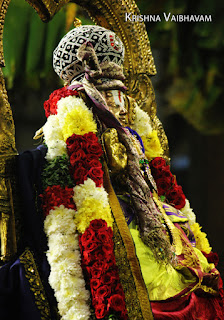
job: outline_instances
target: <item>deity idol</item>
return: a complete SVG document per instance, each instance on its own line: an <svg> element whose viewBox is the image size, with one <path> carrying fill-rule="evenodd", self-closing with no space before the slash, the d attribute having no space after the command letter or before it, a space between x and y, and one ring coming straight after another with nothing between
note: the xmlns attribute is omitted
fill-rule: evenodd
<svg viewBox="0 0 224 320"><path fill-rule="evenodd" d="M89 25L74 28L61 40L53 55L53 65L56 72L65 82L65 86L53 92L44 104L47 121L43 128L45 145L32 152L22 155L19 163L21 187L24 203L25 239L18 259L2 267L0 274L8 279L16 279L11 294L19 287L17 309L22 319L72 319L111 319L115 320L166 319L224 319L222 280L216 268L217 256L212 252L205 234L201 231L190 205L164 157L163 151L156 131L152 128L150 116L139 107L134 99L126 94L122 65L124 60L124 46L115 33L102 27Z"/></svg>

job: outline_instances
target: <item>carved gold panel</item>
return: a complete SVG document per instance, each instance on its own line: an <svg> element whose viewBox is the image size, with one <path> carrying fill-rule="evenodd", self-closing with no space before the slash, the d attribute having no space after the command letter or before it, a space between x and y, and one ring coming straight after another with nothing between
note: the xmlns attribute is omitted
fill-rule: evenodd
<svg viewBox="0 0 224 320"><path fill-rule="evenodd" d="M53 18L53 17L64 5L70 1L71 0L40 0L42 1L36 0L26 0L37 12L40 17L42 21L46 22Z"/></svg>
<svg viewBox="0 0 224 320"><path fill-rule="evenodd" d="M10 0L1 0L0 3L0 214L1 248L1 261L7 261L16 251L16 237L15 228L14 205L12 186L15 186L15 176L14 172L15 164L15 158L17 154L15 143L15 129L12 115L12 111L9 103L2 71L2 67L4 67L3 44L3 31L5 16Z"/></svg>

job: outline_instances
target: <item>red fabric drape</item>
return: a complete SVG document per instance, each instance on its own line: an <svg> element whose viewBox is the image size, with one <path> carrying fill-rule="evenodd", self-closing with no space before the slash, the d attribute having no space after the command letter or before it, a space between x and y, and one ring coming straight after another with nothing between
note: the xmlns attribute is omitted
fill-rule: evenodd
<svg viewBox="0 0 224 320"><path fill-rule="evenodd" d="M151 302L152 309L154 316L154 320L217 320L224 320L223 290L221 288L220 292L220 296L216 297L205 297L197 296L194 292L184 297L179 298L175 300L171 300L162 302Z"/></svg>

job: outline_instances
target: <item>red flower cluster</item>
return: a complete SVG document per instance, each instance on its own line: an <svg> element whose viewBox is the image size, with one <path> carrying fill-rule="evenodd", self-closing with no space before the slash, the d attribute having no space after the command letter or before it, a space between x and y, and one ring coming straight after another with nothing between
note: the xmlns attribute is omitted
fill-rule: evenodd
<svg viewBox="0 0 224 320"><path fill-rule="evenodd" d="M165 196L165 197L169 204L173 205L176 209L180 209L184 207L185 205L186 198L184 194L181 186L177 184L176 179L172 174L169 167L164 159L160 157L156 157L150 162L150 166L152 174L156 182L158 190L158 195L161 196Z"/></svg>
<svg viewBox="0 0 224 320"><path fill-rule="evenodd" d="M125 304L125 298L122 286L121 286L120 282L113 249L113 232L111 228L107 226L107 222L101 219L91 220L90 226L86 229L85 233L80 236L79 241L82 258L82 266L87 277L87 282L90 286L92 297L92 304L95 310L96 319L102 319L110 313L115 312L118 314L120 319L127 319L127 312Z"/></svg>
<svg viewBox="0 0 224 320"><path fill-rule="evenodd" d="M50 96L49 95L49 99L44 102L44 106L46 118L53 114L57 114L57 103L60 99L71 95L71 96L75 95L76 97L78 94L78 92L74 90L70 90L65 87L63 87L52 92Z"/></svg>
<svg viewBox="0 0 224 320"><path fill-rule="evenodd" d="M103 182L103 176L102 165L99 159L103 153L102 148L99 142L97 137L94 133L90 132L83 135L78 135L74 134L70 137L66 141L68 153L70 161L71 169L74 180L77 185L81 184L89 177L95 182L97 187L102 186Z"/></svg>
<svg viewBox="0 0 224 320"><path fill-rule="evenodd" d="M39 196L42 198L42 207L44 214L45 218L48 215L50 210L57 206L63 205L67 208L74 209L76 209L75 204L73 200L73 194L74 196L73 188L69 188L67 187L63 188L59 185L54 185L56 186L48 186L44 192L44 193Z"/></svg>

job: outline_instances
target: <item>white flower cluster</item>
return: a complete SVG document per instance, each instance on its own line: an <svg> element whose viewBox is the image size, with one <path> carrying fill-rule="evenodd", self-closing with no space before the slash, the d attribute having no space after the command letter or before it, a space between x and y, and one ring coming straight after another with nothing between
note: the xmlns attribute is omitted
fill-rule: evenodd
<svg viewBox="0 0 224 320"><path fill-rule="evenodd" d="M49 249L47 253L47 257L51 268L49 279L49 283L54 290L58 305L59 312L63 320L88 320L90 316L89 302L90 298L90 294L85 288L85 282L82 271L77 228L76 222L78 213L80 210L80 219L79 223L83 221L83 233L88 225L89 220L97 217L96 212L101 218L103 213L108 225L112 225L113 221L110 210L108 197L107 193L103 187L96 187L96 183L89 178L81 185L74 187L74 198L78 211L66 208L62 205L51 210L45 220L44 225L45 232L48 238L48 243ZM60 99L58 103L57 115L50 115L43 129L45 139L48 149L46 160L51 161L58 156L67 155L65 134L69 136L79 130L81 135L84 132L94 132L96 125L94 121L92 112L88 109L83 100L74 96L70 96ZM74 122L70 123L67 118L72 114ZM66 121L68 122L66 127Z"/></svg>
<svg viewBox="0 0 224 320"><path fill-rule="evenodd" d="M45 141L48 147L46 158L48 160L52 160L59 156L63 155L67 155L66 147L66 143L64 140L63 133L62 129L64 124L64 121L68 113L75 109L79 108L87 113L91 115L92 113L85 104L82 99L75 96L67 96L69 97L62 98L58 101L57 106L57 115L50 115L47 120L47 121L43 127L43 130Z"/></svg>
<svg viewBox="0 0 224 320"><path fill-rule="evenodd" d="M151 122L151 120L148 114L144 111L137 105L135 111L135 118L134 125L131 127L141 136L145 136L149 135L152 131Z"/></svg>
<svg viewBox="0 0 224 320"><path fill-rule="evenodd" d="M74 187L74 194L73 198L77 208L75 219L75 224L76 222L78 232L83 233L89 226L91 221L97 219L102 219L106 221L108 227L113 227L113 219L107 193L103 187L97 187L94 181L89 178L82 184Z"/></svg>
<svg viewBox="0 0 224 320"><path fill-rule="evenodd" d="M188 217L188 221L190 226L194 224L196 221L196 216L193 211L191 207L190 206L189 200L187 199L186 198L185 206L180 210L187 219Z"/></svg>
<svg viewBox="0 0 224 320"><path fill-rule="evenodd" d="M47 120L43 128L43 130L45 141L48 147L48 151L46 157L47 160L52 160L59 156L67 154L66 148L66 144L63 139L62 131L59 124L59 120L57 115L50 115Z"/></svg>
<svg viewBox="0 0 224 320"><path fill-rule="evenodd" d="M76 232L76 226L74 220L75 210L65 208L62 204L60 207L56 207L50 211L44 222L44 226L45 232L48 238L48 243L49 249L47 253L47 257L51 268L49 279L49 283L55 292L55 296L58 302L58 306L59 312L62 317L62 320L86 320L89 318L90 314L88 303L90 297L89 293L85 288L85 282L82 271L81 264L81 257L79 249L78 235Z"/></svg>
<svg viewBox="0 0 224 320"><path fill-rule="evenodd" d="M96 187L95 183L92 179L88 178L88 179L84 181L84 184L78 185L73 188L74 192L74 194L73 198L75 203L78 210L82 207L83 203L83 202L86 198L90 197L93 199L100 201L103 207L107 207L109 204L108 198L108 194L107 193L103 187Z"/></svg>

